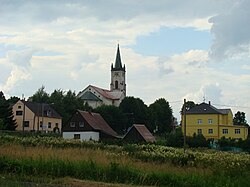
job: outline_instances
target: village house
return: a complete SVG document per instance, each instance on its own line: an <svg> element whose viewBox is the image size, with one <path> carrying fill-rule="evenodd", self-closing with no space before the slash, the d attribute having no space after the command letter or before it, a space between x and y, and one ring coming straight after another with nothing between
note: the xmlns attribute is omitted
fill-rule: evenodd
<svg viewBox="0 0 250 187"><path fill-rule="evenodd" d="M90 140L98 141L115 139L119 138L117 133L112 129L102 117L100 114L96 113L78 110L72 115L72 116L66 125L63 129L63 138L68 139L78 139L87 141Z"/></svg>
<svg viewBox="0 0 250 187"><path fill-rule="evenodd" d="M193 136L195 132L197 134L202 134L207 139L219 139L223 137L228 138L245 140L248 136L248 127L245 126L233 125L233 115L231 109L218 109L213 106L212 106L210 102L208 104L204 102L186 111L186 135L189 136ZM184 133L184 112L182 115L182 130Z"/></svg>
<svg viewBox="0 0 250 187"><path fill-rule="evenodd" d="M115 65L111 64L111 78L110 89L104 89L96 86L90 85L78 93L77 97L81 98L85 102L90 106L93 108L96 108L102 105L108 105L119 106L121 102L126 96L126 73L125 66L126 65L122 66L120 51L119 46L118 44L116 57L115 61Z"/></svg>
<svg viewBox="0 0 250 187"><path fill-rule="evenodd" d="M134 124L128 131L123 138L123 141L128 142L138 143L155 142L156 140L155 138L147 128L145 125L141 124Z"/></svg>
<svg viewBox="0 0 250 187"><path fill-rule="evenodd" d="M14 116L15 121L16 119L17 126L16 130L21 131L34 131L53 132L61 132L62 122L62 118L58 112L54 110L52 106L50 104L40 103L31 102L29 101L20 100L15 104L14 104L12 108Z"/></svg>

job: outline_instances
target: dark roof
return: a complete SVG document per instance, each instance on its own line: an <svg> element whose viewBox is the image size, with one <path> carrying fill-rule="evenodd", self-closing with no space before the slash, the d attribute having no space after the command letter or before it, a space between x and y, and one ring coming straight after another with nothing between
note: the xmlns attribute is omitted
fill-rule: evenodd
<svg viewBox="0 0 250 187"><path fill-rule="evenodd" d="M81 96L81 99L86 100L99 101L103 101L91 92L89 91L86 92Z"/></svg>
<svg viewBox="0 0 250 187"><path fill-rule="evenodd" d="M55 110L54 110L50 104L42 103L38 103L29 101L25 101L21 100L25 105L26 106L37 116L41 116L55 118L62 118L60 114Z"/></svg>
<svg viewBox="0 0 250 187"><path fill-rule="evenodd" d="M107 123L102 117L100 114L96 113L90 112L79 110L77 110L81 115L94 130L102 131L103 132L116 137L117 135L117 134Z"/></svg>
<svg viewBox="0 0 250 187"><path fill-rule="evenodd" d="M116 57L115 61L115 65L113 68L113 63L111 69L113 71L122 71L120 70L125 71L125 64L123 68L122 66L121 57L119 48L119 44L118 44Z"/></svg>
<svg viewBox="0 0 250 187"><path fill-rule="evenodd" d="M112 92L112 91L97 87L96 86L90 85L90 87L91 87L101 95L106 98L113 100L119 100L121 98L121 94L120 94L117 92Z"/></svg>
<svg viewBox="0 0 250 187"><path fill-rule="evenodd" d="M133 130L131 129L135 129L141 136L145 141L146 142L154 142L155 140L155 138L147 128L145 125L141 124L134 124L129 130L124 137L125 138L130 132L131 131Z"/></svg>
<svg viewBox="0 0 250 187"><path fill-rule="evenodd" d="M204 102L192 108L187 111L186 110L186 114L227 114L232 110L230 109L218 109L210 104L204 103Z"/></svg>

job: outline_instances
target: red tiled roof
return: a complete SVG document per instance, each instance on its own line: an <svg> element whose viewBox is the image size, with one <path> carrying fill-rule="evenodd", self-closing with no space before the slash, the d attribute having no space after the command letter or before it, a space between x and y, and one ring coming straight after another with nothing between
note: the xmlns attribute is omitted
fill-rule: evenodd
<svg viewBox="0 0 250 187"><path fill-rule="evenodd" d="M78 110L78 111L88 123L93 129L97 130L102 131L108 134L116 137L117 135L117 134L107 123L102 117L101 115L97 113L93 113L85 111Z"/></svg>
<svg viewBox="0 0 250 187"><path fill-rule="evenodd" d="M143 138L146 142L152 142L156 141L155 138L147 128L145 125L139 124L134 124L133 126L128 132L129 134L129 131L133 128L135 128L137 131Z"/></svg>
<svg viewBox="0 0 250 187"><path fill-rule="evenodd" d="M94 89L100 94L104 97L109 99L116 100L121 98L119 97L118 97L112 94L113 93L109 90L104 89L91 85L90 86Z"/></svg>

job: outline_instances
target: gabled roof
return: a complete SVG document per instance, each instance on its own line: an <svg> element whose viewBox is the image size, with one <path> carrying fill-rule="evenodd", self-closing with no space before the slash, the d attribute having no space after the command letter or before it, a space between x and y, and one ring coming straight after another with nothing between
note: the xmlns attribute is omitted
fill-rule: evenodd
<svg viewBox="0 0 250 187"><path fill-rule="evenodd" d="M91 92L89 91L88 91L84 93L80 98L84 100L99 101L103 101Z"/></svg>
<svg viewBox="0 0 250 187"><path fill-rule="evenodd" d="M187 111L186 110L186 114L227 114L232 110L230 109L218 109L210 104L204 103L204 102L192 108Z"/></svg>
<svg viewBox="0 0 250 187"><path fill-rule="evenodd" d="M104 89L94 86L90 85L90 87L91 87L101 95L106 98L113 100L119 100L121 96L122 92L113 92L109 90Z"/></svg>
<svg viewBox="0 0 250 187"><path fill-rule="evenodd" d="M125 135L124 138L130 134L130 133L133 129L137 131L144 140L146 142L152 142L156 141L155 138L147 128L145 125L141 124L134 124Z"/></svg>
<svg viewBox="0 0 250 187"><path fill-rule="evenodd" d="M41 116L55 118L62 118L60 114L55 110L54 110L50 104L42 103L38 103L29 101L19 100L22 102L37 116ZM46 111L50 111L49 113Z"/></svg>
<svg viewBox="0 0 250 187"><path fill-rule="evenodd" d="M116 137L118 136L116 132L112 129L102 117L100 114L96 113L90 112L79 110L77 110L81 115L94 130L101 131L105 133Z"/></svg>
<svg viewBox="0 0 250 187"><path fill-rule="evenodd" d="M113 63L112 66L111 70L114 71L125 71L125 64L123 68L122 66L121 57L120 53L119 44L118 44L116 56L115 62L115 66L113 68Z"/></svg>

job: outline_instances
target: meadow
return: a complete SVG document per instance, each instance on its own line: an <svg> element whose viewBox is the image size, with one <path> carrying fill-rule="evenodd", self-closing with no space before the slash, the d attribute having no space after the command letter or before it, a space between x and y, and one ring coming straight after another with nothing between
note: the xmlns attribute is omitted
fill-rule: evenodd
<svg viewBox="0 0 250 187"><path fill-rule="evenodd" d="M75 140L65 140L59 137L45 137L35 136L25 137L0 134L0 174L5 178L31 182L35 180L49 181L54 178L58 183L68 177L76 179L105 182L119 184L158 186L247 186L250 181L250 155L246 153L238 153L222 152L206 149L190 149L184 150L180 148L175 148L150 144L144 145L129 144L125 145L112 145L95 142L82 142Z"/></svg>

